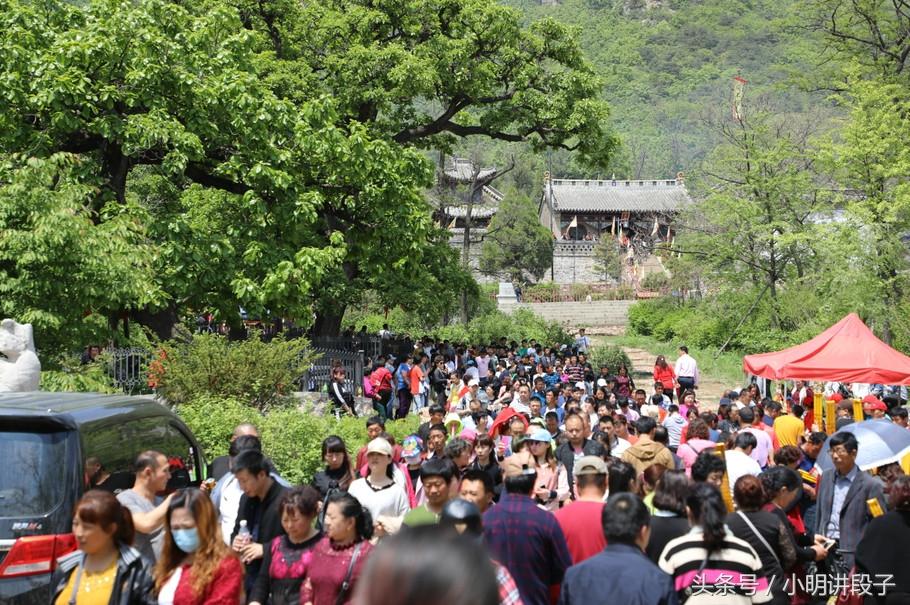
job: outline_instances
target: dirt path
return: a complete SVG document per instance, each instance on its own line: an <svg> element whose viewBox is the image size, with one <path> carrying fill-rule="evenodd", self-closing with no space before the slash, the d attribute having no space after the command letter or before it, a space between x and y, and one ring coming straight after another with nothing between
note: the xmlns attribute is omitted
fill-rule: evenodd
<svg viewBox="0 0 910 605"><path fill-rule="evenodd" d="M638 384L650 392L649 386L652 379L652 369L657 355L646 350L628 347L622 347L632 362L634 378ZM716 410L718 402L724 391L729 387L720 381L709 376L702 374L700 383L697 390L697 396L703 407L707 407L707 409ZM668 363L674 364L676 359L668 359Z"/></svg>

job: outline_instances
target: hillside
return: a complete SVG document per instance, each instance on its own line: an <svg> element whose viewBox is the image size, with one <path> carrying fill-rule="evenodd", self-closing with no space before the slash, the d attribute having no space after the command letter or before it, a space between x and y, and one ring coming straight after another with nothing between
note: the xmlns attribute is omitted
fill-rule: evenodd
<svg viewBox="0 0 910 605"><path fill-rule="evenodd" d="M696 171L701 161L717 142L710 124L730 114L733 78L738 75L748 80L744 106L761 104L782 112L802 112L810 106L828 106L823 93L805 93L807 75L817 72L819 42L800 23L793 0L620 0L564 0L558 5L543 5L537 0L508 0L504 3L519 9L528 21L549 17L578 28L584 53L605 81L603 95L612 106L612 124L622 143L621 151L601 176L644 178ZM548 167L561 176L597 176L590 171L574 165L569 154L554 152L544 158L503 145L472 142L461 147L462 153L476 153L503 163L508 154L519 153L519 167L507 180L522 188L539 187L540 174Z"/></svg>

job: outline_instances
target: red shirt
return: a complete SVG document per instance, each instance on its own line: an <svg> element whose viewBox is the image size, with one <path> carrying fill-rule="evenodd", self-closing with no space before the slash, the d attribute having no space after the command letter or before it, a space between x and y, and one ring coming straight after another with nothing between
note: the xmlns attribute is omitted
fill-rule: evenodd
<svg viewBox="0 0 910 605"><path fill-rule="evenodd" d="M184 566L174 597L174 605L196 605L214 603L232 603L236 601L243 588L243 567L238 558L231 553L223 558L209 583L200 595L195 595L192 586L192 566ZM268 570L262 570L261 573L268 573Z"/></svg>
<svg viewBox="0 0 910 605"><path fill-rule="evenodd" d="M602 513L604 506L604 502L582 501L575 501L558 510L554 514L565 536L573 564L577 564L582 561L600 553L606 547L606 541L602 529Z"/></svg>
<svg viewBox="0 0 910 605"><path fill-rule="evenodd" d="M654 382L660 382L666 390L672 391L674 389L676 376L673 368L671 365L667 364L666 368L660 368L659 366L655 365L653 373Z"/></svg>

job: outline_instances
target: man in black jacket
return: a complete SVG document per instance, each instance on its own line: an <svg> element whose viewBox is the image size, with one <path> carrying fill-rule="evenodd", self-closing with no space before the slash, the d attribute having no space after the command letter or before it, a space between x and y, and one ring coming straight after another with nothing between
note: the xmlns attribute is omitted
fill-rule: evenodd
<svg viewBox="0 0 910 605"><path fill-rule="evenodd" d="M260 451L248 450L240 453L234 461L233 471L244 494L241 498L236 522L232 536L232 547L239 555L246 567L245 585L246 594L250 594L260 570L264 551L274 538L285 533L281 523L280 501L285 489L270 476L268 462ZM245 521L251 537L248 541L239 535L241 524Z"/></svg>
<svg viewBox="0 0 910 605"><path fill-rule="evenodd" d="M574 500L576 496L574 488L574 479L572 471L574 468L576 459L579 459L584 453L584 448L591 441L585 437L585 425L581 416L576 413L567 415L565 422L565 432L566 441L559 446L556 453L556 457L560 463L562 463L566 470L568 483L570 492L570 497Z"/></svg>

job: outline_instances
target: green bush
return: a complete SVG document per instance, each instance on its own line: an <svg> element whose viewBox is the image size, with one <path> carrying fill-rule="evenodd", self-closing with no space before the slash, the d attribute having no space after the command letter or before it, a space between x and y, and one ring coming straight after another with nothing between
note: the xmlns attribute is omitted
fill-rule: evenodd
<svg viewBox="0 0 910 605"><path fill-rule="evenodd" d="M641 281L641 285L644 289L652 291L665 292L669 291L671 284L670 278L664 272L652 272L645 276L645 278Z"/></svg>
<svg viewBox="0 0 910 605"><path fill-rule="evenodd" d="M107 367L108 355L103 355L93 363L81 364L81 358L74 356L64 356L51 361L48 365L59 369L41 371L39 390L51 392L78 392L115 393L120 392L115 386Z"/></svg>
<svg viewBox="0 0 910 605"><path fill-rule="evenodd" d="M171 341L162 345L158 359L150 363L150 378L156 382L158 393L170 403L176 405L204 397L236 399L262 410L290 402L290 394L294 389L294 382L302 373L312 359L308 342L303 339L286 340L279 338L265 343L254 333L247 340L231 341L218 334L199 334L184 342Z"/></svg>
<svg viewBox="0 0 910 605"><path fill-rule="evenodd" d="M314 474L322 468L321 453L321 440L330 435L338 435L346 442L352 459L366 438L365 418L345 417L339 420L332 416L319 416L304 412L295 407L286 407L262 413L236 399L222 399L215 397L203 397L177 407L177 412L197 438L208 460L226 454L233 429L236 425L249 422L256 426L260 433L264 451L274 463L282 476L295 484L311 481ZM420 420L416 415L404 419L387 423L387 431L395 437L398 443L406 436L416 432Z"/></svg>
<svg viewBox="0 0 910 605"><path fill-rule="evenodd" d="M630 375L634 370L630 359L623 349L617 346L611 345L602 345L593 348L589 354L589 360L596 372L602 364L607 366L612 373L616 373L619 366L624 364L627 368Z"/></svg>
<svg viewBox="0 0 910 605"><path fill-rule="evenodd" d="M659 324L663 321L668 313L676 308L676 304L672 299L666 298L660 298L656 299L641 301L636 303L630 307L628 315L629 324L628 325L630 333L645 336L655 335L655 330Z"/></svg>

